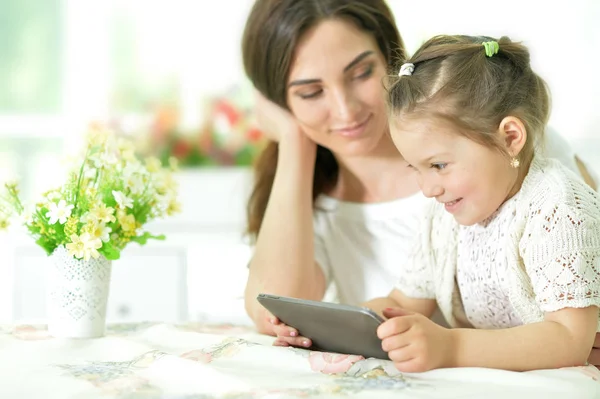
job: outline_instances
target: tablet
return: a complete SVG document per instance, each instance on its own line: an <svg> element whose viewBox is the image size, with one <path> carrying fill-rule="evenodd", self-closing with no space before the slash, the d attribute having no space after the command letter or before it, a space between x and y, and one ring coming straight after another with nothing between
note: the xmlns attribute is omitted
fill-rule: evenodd
<svg viewBox="0 0 600 399"><path fill-rule="evenodd" d="M371 357L389 360L387 353L381 348L381 342L376 333L377 328L384 320L369 308L308 300L265 294L258 294L257 299L263 306L284 323L297 329L300 335L311 339L313 344L311 349L337 353L361 355L367 358Z"/></svg>

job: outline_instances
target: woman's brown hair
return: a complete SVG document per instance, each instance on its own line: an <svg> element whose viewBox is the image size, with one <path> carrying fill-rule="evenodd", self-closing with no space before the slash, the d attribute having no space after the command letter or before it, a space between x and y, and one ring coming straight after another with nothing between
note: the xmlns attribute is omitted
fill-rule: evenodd
<svg viewBox="0 0 600 399"><path fill-rule="evenodd" d="M407 63L414 64L412 75L406 76L392 76L388 94L388 107L392 117L409 118L413 115L444 119L455 125L461 134L474 141L502 152L508 157L504 144L498 141L496 132L503 118L510 116L518 117L525 126L528 136L525 146L518 155L519 162L526 167L520 169L526 171L534 153L534 144L542 139L550 111L550 96L545 82L531 69L529 52L525 46L506 37L500 38L440 35L427 40ZM483 42L498 42L498 52L488 57Z"/></svg>
<svg viewBox="0 0 600 399"><path fill-rule="evenodd" d="M405 59L404 45L397 29L393 15L384 0L256 0L247 20L242 40L242 52L245 71L255 88L268 99L288 110L286 99L286 86L296 45L306 31L327 19L343 19L354 23L361 29L373 35L393 74L395 65ZM278 146L277 142L269 142L258 157L255 166L255 177L254 186L247 207L247 231L254 240L258 234L264 217L271 191L277 166ZM335 185L338 173L338 165L331 151L318 145L313 184L313 201L323 192Z"/></svg>

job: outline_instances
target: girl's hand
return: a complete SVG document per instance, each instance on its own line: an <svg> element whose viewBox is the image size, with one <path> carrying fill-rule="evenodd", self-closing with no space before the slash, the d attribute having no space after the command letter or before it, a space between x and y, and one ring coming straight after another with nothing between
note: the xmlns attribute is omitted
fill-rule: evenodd
<svg viewBox="0 0 600 399"><path fill-rule="evenodd" d="M588 363L600 368L600 333L597 333L596 336L592 350L588 359Z"/></svg>
<svg viewBox="0 0 600 399"><path fill-rule="evenodd" d="M447 367L452 361L452 352L453 344L449 330L438 325L423 315L398 308L388 308L383 310L383 315L389 319L378 327L377 333L382 342L382 347L399 371L404 372L421 372L437 368Z"/></svg>
<svg viewBox="0 0 600 399"><path fill-rule="evenodd" d="M269 321L273 326L273 330L276 336L276 339L273 343L274 346L292 346L308 348L313 345L310 339L300 336L298 332L295 328L288 326L282 322L276 317L272 316Z"/></svg>
<svg viewBox="0 0 600 399"><path fill-rule="evenodd" d="M269 139L279 142L284 137L291 136L296 137L301 135L305 136L300 126L297 121L291 113L266 98L256 90L256 98L255 111L257 120L259 127Z"/></svg>

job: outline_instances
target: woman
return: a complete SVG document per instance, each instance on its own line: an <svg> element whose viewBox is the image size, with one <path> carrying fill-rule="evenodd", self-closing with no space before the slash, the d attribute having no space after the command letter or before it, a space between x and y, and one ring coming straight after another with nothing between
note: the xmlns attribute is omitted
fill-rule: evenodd
<svg viewBox="0 0 600 399"><path fill-rule="evenodd" d="M395 73L407 56L392 15L384 0L257 0L247 21L242 44L245 71L260 94L257 109L260 124L273 139L258 159L254 189L248 205L248 231L257 241L245 293L246 309L260 331L267 334L277 334L278 324L254 298L262 292L322 301L331 283L337 288L338 300L343 303L359 304L376 297L388 295L401 272L397 266L411 247L418 215L425 203L412 170L395 149L388 131L382 79L389 73ZM550 131L549 155L557 157L574 170L578 168L574 154L551 143L561 139ZM289 336L289 344L302 345Z"/></svg>

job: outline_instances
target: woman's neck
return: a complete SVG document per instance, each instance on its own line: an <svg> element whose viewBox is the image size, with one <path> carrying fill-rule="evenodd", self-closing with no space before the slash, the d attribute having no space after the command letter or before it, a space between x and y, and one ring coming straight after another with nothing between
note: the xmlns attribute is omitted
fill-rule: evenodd
<svg viewBox="0 0 600 399"><path fill-rule="evenodd" d="M387 147L392 151L380 151L366 156L346 157L336 157L339 167L338 179L334 188L326 194L344 201L364 203L386 202L415 195L419 190L414 170L408 167L407 163L392 145Z"/></svg>

